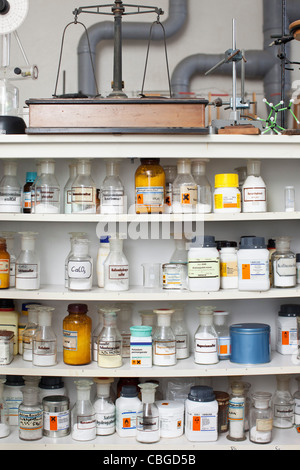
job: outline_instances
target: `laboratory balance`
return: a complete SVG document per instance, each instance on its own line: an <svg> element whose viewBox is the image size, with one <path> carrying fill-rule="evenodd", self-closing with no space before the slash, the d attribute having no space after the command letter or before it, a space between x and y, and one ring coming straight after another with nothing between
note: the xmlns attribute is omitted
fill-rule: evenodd
<svg viewBox="0 0 300 470"><path fill-rule="evenodd" d="M65 30L70 24L77 24L83 26L88 37L88 33L83 23L78 21L78 16L83 13L110 15L114 16L114 57L112 91L106 98L98 94L92 97L77 95L57 95L57 80L54 95L48 99L30 99L25 102L29 108L29 126L26 131L30 134L51 133L175 133L208 134L208 130L205 126L205 109L208 103L207 99L197 98L176 98L172 96L170 81L166 48L166 38L163 25L160 21L160 16L164 13L160 8L127 4L116 0L114 4L79 7L73 11L74 21L68 24L64 30L58 70L59 77ZM141 14L152 13L157 15L157 20L153 22L150 28L149 38L143 84L140 96L136 98L128 98L123 90L124 86L122 75L122 21L124 16ZM165 47L166 59L169 82L169 96L147 96L143 90L153 27L162 27ZM92 62L94 77L95 75L94 67Z"/></svg>

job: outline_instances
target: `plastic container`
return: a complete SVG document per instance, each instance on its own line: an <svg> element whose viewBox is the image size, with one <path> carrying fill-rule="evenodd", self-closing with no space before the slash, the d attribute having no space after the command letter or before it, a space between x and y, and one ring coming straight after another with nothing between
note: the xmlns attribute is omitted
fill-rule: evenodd
<svg viewBox="0 0 300 470"><path fill-rule="evenodd" d="M140 409L141 403L140 399L138 397L139 393L135 385L124 385L121 390L120 397L115 401L116 409L116 430L117 434L121 437L132 437L136 436L136 428L137 414Z"/></svg>
<svg viewBox="0 0 300 470"><path fill-rule="evenodd" d="M194 238L188 253L188 286L190 291L218 291L220 288L220 264L219 253L216 247L215 237L211 236L198 236Z"/></svg>
<svg viewBox="0 0 300 470"><path fill-rule="evenodd" d="M11 363L13 359L13 351L14 343L13 345L14 338L14 334L10 331L4 330L0 330L0 365L7 365Z"/></svg>
<svg viewBox="0 0 300 470"><path fill-rule="evenodd" d="M185 402L185 434L188 440L196 442L216 441L218 437L218 403L216 399L212 388L207 386L192 386L187 399Z"/></svg>
<svg viewBox="0 0 300 470"><path fill-rule="evenodd" d="M238 289L238 274L237 251L237 242L225 242L224 246L221 247L220 254L220 285L221 289Z"/></svg>
<svg viewBox="0 0 300 470"><path fill-rule="evenodd" d="M234 363L243 364L261 364L270 362L271 358L270 341L270 325L259 323L242 323L240 324L235 324L230 326L231 350L231 354L230 361Z"/></svg>
<svg viewBox="0 0 300 470"><path fill-rule="evenodd" d="M214 213L237 213L241 212L241 194L239 188L239 180L237 174L216 174L215 177L215 188L213 202L213 209Z"/></svg>
<svg viewBox="0 0 300 470"><path fill-rule="evenodd" d="M15 310L14 305L14 301L9 299L0 299L0 330L6 330L12 332L14 335L13 344L14 342L14 352L13 350L14 355L18 354L18 325L19 313Z"/></svg>
<svg viewBox="0 0 300 470"><path fill-rule="evenodd" d="M184 428L184 403L176 401L171 401L164 400L160 401L155 401L159 411L160 431L160 438L174 438L179 437L183 434Z"/></svg>
<svg viewBox="0 0 300 470"><path fill-rule="evenodd" d="M130 366L139 368L140 367L152 367L152 326L133 326L129 328L131 332L130 343Z"/></svg>
<svg viewBox="0 0 300 470"><path fill-rule="evenodd" d="M269 264L269 252L266 247L264 238L262 237L247 236L241 238L240 244L240 248L238 252L238 289L242 291L267 291L270 287Z"/></svg>
<svg viewBox="0 0 300 470"><path fill-rule="evenodd" d="M300 317L300 305L290 304L281 305L278 315L276 324L277 332L276 350L281 354L285 355L289 355L297 352L298 343L297 324L297 317Z"/></svg>

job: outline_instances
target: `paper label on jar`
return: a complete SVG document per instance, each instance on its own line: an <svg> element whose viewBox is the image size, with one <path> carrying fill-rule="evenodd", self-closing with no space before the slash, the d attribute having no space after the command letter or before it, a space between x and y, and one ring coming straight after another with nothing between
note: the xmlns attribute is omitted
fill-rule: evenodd
<svg viewBox="0 0 300 470"><path fill-rule="evenodd" d="M159 430L159 416L148 416L150 417L143 416L142 412L140 413L141 412L137 413L137 422L136 424L137 430L145 432L154 432Z"/></svg>
<svg viewBox="0 0 300 470"><path fill-rule="evenodd" d="M248 262L250 261L245 262L241 261L239 265L241 271L240 275L241 279L246 280L257 279L257 278L266 276L269 265L270 264L266 261L253 260L253 261Z"/></svg>
<svg viewBox="0 0 300 470"><path fill-rule="evenodd" d="M273 426L273 422L272 418L268 418L270 419L256 419L256 430L259 432L266 432L271 431Z"/></svg>
<svg viewBox="0 0 300 470"><path fill-rule="evenodd" d="M59 203L60 199L60 192L59 188L55 187L48 186L46 187L37 187L37 190L39 194L39 199L40 203L48 203L50 204L55 203Z"/></svg>
<svg viewBox="0 0 300 470"><path fill-rule="evenodd" d="M118 207L123 207L124 205L124 191L122 190L111 190L113 191L105 190L101 190L101 206Z"/></svg>
<svg viewBox="0 0 300 470"><path fill-rule="evenodd" d="M221 262L220 265L220 273L221 277L237 277L238 275L238 270L237 261L229 261L227 262Z"/></svg>
<svg viewBox="0 0 300 470"><path fill-rule="evenodd" d="M214 195L215 209L222 209L233 208L233 209L237 208L241 208L241 197L239 193L231 195L216 194Z"/></svg>
<svg viewBox="0 0 300 470"><path fill-rule="evenodd" d="M92 275L92 263L89 261L69 261L68 264L68 277L71 279L89 279Z"/></svg>
<svg viewBox="0 0 300 470"><path fill-rule="evenodd" d="M282 277L289 277L296 276L296 259L294 258L289 259L285 258L281 258L274 261L275 272L277 276Z"/></svg>
<svg viewBox="0 0 300 470"><path fill-rule="evenodd" d="M264 187L250 187L248 188L244 188L243 191L244 202L254 202L252 201L259 202L265 202L266 200L266 188Z"/></svg>
<svg viewBox="0 0 300 470"><path fill-rule="evenodd" d="M19 427L21 430L30 431L41 429L43 425L43 412L42 410L30 411L19 410Z"/></svg>
<svg viewBox="0 0 300 470"><path fill-rule="evenodd" d="M63 348L64 350L73 351L77 351L78 333L77 331L72 331L63 329Z"/></svg>
<svg viewBox="0 0 300 470"><path fill-rule="evenodd" d="M10 265L9 259L1 259L0 262L0 274L7 274L9 273Z"/></svg>
<svg viewBox="0 0 300 470"><path fill-rule="evenodd" d="M99 340L98 347L98 354L104 356L116 356L121 355L121 341L119 340L108 340L110 341Z"/></svg>
<svg viewBox="0 0 300 470"><path fill-rule="evenodd" d="M50 412L44 411L44 429L47 431L64 431L68 429L69 429L70 423L70 414L68 409L67 411L59 412Z"/></svg>
<svg viewBox="0 0 300 470"><path fill-rule="evenodd" d="M155 206L163 206L164 202L164 187L162 186L153 186L149 187L136 187L136 203L137 205L141 205L148 206L148 205Z"/></svg>
<svg viewBox="0 0 300 470"><path fill-rule="evenodd" d="M196 336L195 341L195 352L200 353L216 353L217 351L217 338L197 338Z"/></svg>
<svg viewBox="0 0 300 470"><path fill-rule="evenodd" d="M96 188L92 187L72 187L72 203L85 203L96 204Z"/></svg>
<svg viewBox="0 0 300 470"><path fill-rule="evenodd" d="M186 205L196 205L197 203L197 199L198 189L197 185L181 185L180 188L180 200L181 204Z"/></svg>
<svg viewBox="0 0 300 470"><path fill-rule="evenodd" d="M188 344L188 338L187 334L183 334L179 335L175 335L176 341L176 349L186 349Z"/></svg>
<svg viewBox="0 0 300 470"><path fill-rule="evenodd" d="M294 405L280 405L274 404L274 417L279 418L290 418L293 416L294 412Z"/></svg>
<svg viewBox="0 0 300 470"><path fill-rule="evenodd" d="M17 206L21 208L21 192L17 191L9 190L2 190L4 191L0 191L0 205L1 209L1 211L3 211L3 207L1 207L2 206L7 206L9 210L12 206Z"/></svg>
<svg viewBox="0 0 300 470"><path fill-rule="evenodd" d="M94 430L96 426L96 423L95 414L87 416L78 416L77 419L77 429L81 431L84 430Z"/></svg>
<svg viewBox="0 0 300 470"><path fill-rule="evenodd" d="M230 336L219 336L218 339L218 355L221 357L230 355L231 351L231 343Z"/></svg>
<svg viewBox="0 0 300 470"><path fill-rule="evenodd" d="M229 401L228 415L228 419L232 421L242 421L244 418L244 411L245 403L243 398L239 399L239 398L234 399L234 398Z"/></svg>
<svg viewBox="0 0 300 470"><path fill-rule="evenodd" d="M188 262L188 278L218 278L220 274L219 258L209 258L203 259L197 258L199 259L190 259Z"/></svg>
<svg viewBox="0 0 300 470"><path fill-rule="evenodd" d="M0 365L6 365L10 363L11 362L10 349L10 344L6 344L1 341L0 344Z"/></svg>
<svg viewBox="0 0 300 470"><path fill-rule="evenodd" d="M38 277L38 265L36 264L16 264L16 277L20 279L37 279Z"/></svg>
<svg viewBox="0 0 300 470"><path fill-rule="evenodd" d="M109 265L109 276L108 276L110 280L121 280L128 279L129 277L129 269L128 265Z"/></svg>
<svg viewBox="0 0 300 470"><path fill-rule="evenodd" d="M176 342L174 341L155 341L154 344L154 353L155 355L164 356L171 356L176 355Z"/></svg>

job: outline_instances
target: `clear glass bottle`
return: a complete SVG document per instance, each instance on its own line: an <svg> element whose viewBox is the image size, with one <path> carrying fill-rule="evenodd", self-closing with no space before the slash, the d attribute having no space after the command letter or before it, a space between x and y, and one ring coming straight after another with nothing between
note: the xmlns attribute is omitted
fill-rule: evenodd
<svg viewBox="0 0 300 470"><path fill-rule="evenodd" d="M16 289L25 290L36 290L40 288L40 262L39 257L36 252L35 245L36 238L39 233L29 232L20 232L21 238L21 251L16 261Z"/></svg>
<svg viewBox="0 0 300 470"><path fill-rule="evenodd" d="M176 340L175 335L171 327L171 315L174 313L174 309L155 309L154 312L157 316L157 325L154 331L153 336L153 365L164 366L168 366L175 365L177 361L176 354Z"/></svg>
<svg viewBox="0 0 300 470"><path fill-rule="evenodd" d="M267 212L267 190L266 185L260 173L261 169L261 162L258 160L249 160L247 163L247 177L243 185L242 190L242 211L250 213L257 212Z"/></svg>
<svg viewBox="0 0 300 470"><path fill-rule="evenodd" d="M117 312L119 312L119 309L110 308L108 309L102 309L103 315L103 327L99 335L98 340L98 366L107 368L122 367L122 338L120 333L117 327Z"/></svg>
<svg viewBox="0 0 300 470"><path fill-rule="evenodd" d="M33 305L28 307L28 322L23 332L22 337L22 354L23 360L28 361L32 361L33 357L32 355L33 339L34 336L38 327L38 315L39 305Z"/></svg>
<svg viewBox="0 0 300 470"><path fill-rule="evenodd" d="M215 328L213 324L213 315L216 307L210 306L202 306L198 307L199 313L199 317L200 323L194 337L194 359L195 363L200 364L214 364L219 362L218 349L218 336Z"/></svg>
<svg viewBox="0 0 300 470"><path fill-rule="evenodd" d="M146 213L150 214L153 213L163 213L164 209L165 191L165 173L160 164L160 158L142 158L140 166L137 169L135 175L135 205L137 214Z"/></svg>
<svg viewBox="0 0 300 470"><path fill-rule="evenodd" d="M153 311L153 310L148 309L146 310L140 310L139 313L141 316L141 325L144 326L151 326L153 332L157 324L157 316Z"/></svg>
<svg viewBox="0 0 300 470"><path fill-rule="evenodd" d="M86 238L74 238L72 241L72 252L68 258L68 289L76 291L86 291L92 289L93 281L93 259L89 253L89 249L90 241Z"/></svg>
<svg viewBox="0 0 300 470"><path fill-rule="evenodd" d="M197 201L197 193L198 195L197 185L191 173L191 161L187 159L180 159L177 163L177 176L174 182L173 187L173 213L196 213Z"/></svg>
<svg viewBox="0 0 300 470"><path fill-rule="evenodd" d="M92 357L93 361L97 362L98 360L98 338L100 333L101 333L103 326L103 313L102 308L98 309L98 322L92 333Z"/></svg>
<svg viewBox="0 0 300 470"><path fill-rule="evenodd" d="M75 179L77 175L77 167L76 163L73 163L69 164L69 177L64 187L64 214L68 214L72 213L72 186Z"/></svg>
<svg viewBox="0 0 300 470"><path fill-rule="evenodd" d="M35 204L35 213L41 213L45 214L54 213L60 213L60 186L57 179L55 175L55 160L42 160L41 163L41 174L35 183L35 195L36 199Z"/></svg>
<svg viewBox="0 0 300 470"><path fill-rule="evenodd" d="M9 410L5 400L3 397L3 392L5 380L5 378L1 377L0 378L0 438L2 438L6 437L10 434L9 417Z"/></svg>
<svg viewBox="0 0 300 470"><path fill-rule="evenodd" d="M106 162L106 176L102 184L101 190L100 214L123 214L127 209L125 202L125 196L124 187L121 181L119 174L119 170L120 162L117 160L110 160Z"/></svg>
<svg viewBox="0 0 300 470"><path fill-rule="evenodd" d="M130 358L130 341L131 333L130 328L132 325L132 303L119 303L120 310L117 317L117 327L121 335L122 339L122 358Z"/></svg>
<svg viewBox="0 0 300 470"><path fill-rule="evenodd" d="M231 392L229 402L228 412L229 426L229 433L227 436L228 439L232 441L242 441L246 439L244 426L245 416L245 402L244 387L242 383L236 382L231 383Z"/></svg>
<svg viewBox="0 0 300 470"><path fill-rule="evenodd" d="M0 238L0 289L8 289L10 286L10 256L7 250L6 240L4 238Z"/></svg>
<svg viewBox="0 0 300 470"><path fill-rule="evenodd" d="M95 400L93 404L95 410L96 418L96 435L110 435L115 432L116 424L116 414L115 405L112 400L110 396L110 389L111 385L115 380L112 378L94 378L94 382L96 383L96 396Z"/></svg>
<svg viewBox="0 0 300 470"><path fill-rule="evenodd" d="M75 239L79 238L83 238L83 239L87 238L87 234L84 232L69 232L70 238L70 246L71 244L70 250L65 260L65 287L68 288L68 262L69 258L73 255L73 247Z"/></svg>
<svg viewBox="0 0 300 470"><path fill-rule="evenodd" d="M23 393L23 400L19 407L19 438L23 440L30 441L41 439L43 435L43 409L42 404L39 399L39 391L37 387L33 387L25 386L22 391Z"/></svg>
<svg viewBox="0 0 300 470"><path fill-rule="evenodd" d="M276 251L272 255L271 262L272 260L273 285L274 287L285 288L296 287L296 254L290 251L290 237L280 237L276 239Z"/></svg>
<svg viewBox="0 0 300 470"><path fill-rule="evenodd" d="M177 166L173 165L169 166L164 166L165 178L166 178L165 183L165 207L164 212L167 213L172 213L173 211L172 205L173 195L173 184L177 176Z"/></svg>
<svg viewBox="0 0 300 470"><path fill-rule="evenodd" d="M0 213L18 213L22 212L22 188L18 180L17 175L17 166L18 166L16 161L4 161L4 169L3 167L4 175L0 182Z"/></svg>
<svg viewBox="0 0 300 470"><path fill-rule="evenodd" d="M174 307L174 312L171 318L171 327L176 339L176 355L177 359L183 359L188 358L190 353L189 348L189 334L184 318L184 309L179 307L179 308Z"/></svg>
<svg viewBox="0 0 300 470"><path fill-rule="evenodd" d="M297 383L298 388L296 392L293 394L294 404L294 425L298 428L300 424L300 376L296 376L295 379Z"/></svg>
<svg viewBox="0 0 300 470"><path fill-rule="evenodd" d="M53 366L57 364L57 338L52 327L52 313L54 310L54 308L45 306L40 306L38 312L38 323L39 325L33 338L33 356L32 361L33 365L38 366Z"/></svg>
<svg viewBox="0 0 300 470"><path fill-rule="evenodd" d="M77 175L72 185L72 213L96 213L96 186L92 178L91 173L91 161L87 159L80 159L77 163Z"/></svg>
<svg viewBox="0 0 300 470"><path fill-rule="evenodd" d="M213 318L215 329L217 333L218 337L218 352L219 360L223 360L230 359L231 349L231 342L228 322L229 320L229 313L225 311L214 311Z"/></svg>
<svg viewBox="0 0 300 470"><path fill-rule="evenodd" d="M104 264L104 271L105 275L104 284L104 289L111 291L124 291L129 289L129 266L128 261L126 257L123 252L123 240L119 238L115 238L111 237L109 242L110 246L110 252Z"/></svg>
<svg viewBox="0 0 300 470"><path fill-rule="evenodd" d="M276 429L277 428L285 429L293 427L294 413L294 400L290 392L289 387L290 377L283 375L276 375L277 388L273 397L272 403L273 413L274 418L273 425Z"/></svg>
<svg viewBox="0 0 300 470"><path fill-rule="evenodd" d="M212 188L210 183L206 175L206 163L209 160L193 160L192 165L192 175L197 185L197 191L198 189L197 198L197 213L212 213Z"/></svg>
<svg viewBox="0 0 300 470"><path fill-rule="evenodd" d="M14 244L15 242L16 232L3 231L0 234L1 237L5 238L7 247L7 250L10 256L10 274L9 287L15 287L15 276L16 258Z"/></svg>
<svg viewBox="0 0 300 470"><path fill-rule="evenodd" d="M273 417L272 409L270 405L272 394L267 392L261 392L259 391L252 394L252 405L250 409L250 413L249 417L250 423L250 428L249 437L250 441L256 443L261 444L265 444L270 443L272 439Z"/></svg>
<svg viewBox="0 0 300 470"><path fill-rule="evenodd" d="M88 441L92 440L96 438L96 419L95 410L91 402L90 396L91 392L91 387L93 384L93 380L84 379L80 379L75 382L77 393L77 397L76 402L71 412L71 435L72 439L79 441Z"/></svg>
<svg viewBox="0 0 300 470"><path fill-rule="evenodd" d="M70 365L83 365L91 363L91 341L92 319L87 315L88 309L86 304L77 303L68 305L68 314L63 321L63 362Z"/></svg>
<svg viewBox="0 0 300 470"><path fill-rule="evenodd" d="M138 442L145 443L154 443L160 441L159 413L158 408L155 403L155 392L158 385L153 383L144 383L139 385L141 391L142 397L142 401L140 409L137 414L137 427L136 438Z"/></svg>

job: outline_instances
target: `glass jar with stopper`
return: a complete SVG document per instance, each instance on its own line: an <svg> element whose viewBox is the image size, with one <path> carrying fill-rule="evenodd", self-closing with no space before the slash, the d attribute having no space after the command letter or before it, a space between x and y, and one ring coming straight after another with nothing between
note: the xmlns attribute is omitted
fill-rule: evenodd
<svg viewBox="0 0 300 470"><path fill-rule="evenodd" d="M64 363L72 365L83 365L91 363L91 336L92 322L91 318L87 315L88 309L87 305L79 303L77 304L68 304L68 314L63 321L63 359Z"/></svg>
<svg viewBox="0 0 300 470"><path fill-rule="evenodd" d="M229 433L227 436L228 439L232 441L242 441L246 439L245 432L245 400L244 387L242 383L238 382L233 382L231 385L231 392L229 402L228 412L229 428Z"/></svg>
<svg viewBox="0 0 300 470"><path fill-rule="evenodd" d="M271 393L258 391L252 394L252 401L253 403L250 409L249 419L250 421L250 431L249 435L250 441L255 443L262 444L266 444L271 442L272 438L273 417L272 410L270 406L270 402L272 397Z"/></svg>
<svg viewBox="0 0 300 470"><path fill-rule="evenodd" d="M94 378L94 382L96 383L96 397L93 405L94 407L96 418L96 435L110 435L115 432L116 422L116 416L115 405L112 400L110 396L110 389L111 385L115 380L112 378Z"/></svg>
<svg viewBox="0 0 300 470"><path fill-rule="evenodd" d="M117 315L118 309L112 307L107 309L101 309L103 313L103 327L99 335L98 340L98 366L108 368L122 367L122 338L120 333L117 327Z"/></svg>
<svg viewBox="0 0 300 470"><path fill-rule="evenodd" d="M44 306L40 306L38 310L38 327L33 338L33 350L32 361L33 365L38 366L53 366L57 364L57 338L53 330L52 325L52 313L55 309L51 307Z"/></svg>
<svg viewBox="0 0 300 470"><path fill-rule="evenodd" d="M35 243L38 233L32 232L20 232L21 238L21 251L16 261L16 289L25 290L38 290L40 287L40 261L35 248Z"/></svg>
<svg viewBox="0 0 300 470"><path fill-rule="evenodd" d="M173 184L176 178L177 174L177 167L178 166L174 165L173 165L164 166L165 178L165 205L164 212L167 213L172 213L173 211L172 205L173 197Z"/></svg>
<svg viewBox="0 0 300 470"><path fill-rule="evenodd" d="M197 198L198 192L197 185L194 178L191 173L191 161L188 159L179 159L177 162L177 176L173 184L173 213L196 213L197 202Z"/></svg>
<svg viewBox="0 0 300 470"><path fill-rule="evenodd" d="M71 436L74 440L81 441L88 441L92 440L96 438L96 419L95 410L91 402L90 396L91 392L91 387L93 384L93 380L83 379L75 381L77 395L76 402L74 406L71 411Z"/></svg>
<svg viewBox="0 0 300 470"><path fill-rule="evenodd" d="M64 190L64 214L68 214L72 213L72 185L77 175L77 166L76 162L72 162L69 166L69 177L65 185Z"/></svg>
<svg viewBox="0 0 300 470"><path fill-rule="evenodd" d="M206 175L206 163L210 160L206 159L200 160L193 160L192 165L192 175L197 185L198 194L197 195L197 213L208 213L212 212L212 188L210 183Z"/></svg>
<svg viewBox="0 0 300 470"><path fill-rule="evenodd" d="M41 175L37 179L35 183L35 213L41 213L45 214L54 213L60 213L60 186L57 179L55 175L55 160L41 160Z"/></svg>
<svg viewBox="0 0 300 470"><path fill-rule="evenodd" d="M19 423L19 438L23 440L30 441L34 441L42 438L43 434L43 409L42 404L39 399L39 391L37 387L25 386L22 391L23 395L23 400L18 409Z"/></svg>
<svg viewBox="0 0 300 470"><path fill-rule="evenodd" d="M214 364L219 362L218 351L218 337L217 333L213 324L213 315L216 307L210 306L202 306L198 307L200 323L194 337L194 357L195 363L200 364Z"/></svg>
<svg viewBox="0 0 300 470"><path fill-rule="evenodd" d="M189 348L189 334L184 318L184 307L174 307L174 312L171 318L171 327L176 339L176 355L177 359L183 359L188 358L190 353Z"/></svg>
<svg viewBox="0 0 300 470"><path fill-rule="evenodd" d="M72 245L73 250L68 259L68 286L69 290L84 291L91 290L93 282L93 260L89 253L89 249L90 241L86 238L74 238Z"/></svg>
<svg viewBox="0 0 300 470"><path fill-rule="evenodd" d="M290 376L282 375L276 375L277 388L273 396L272 403L274 421L273 422L273 426L276 428L285 429L293 427L294 417L294 400L289 389Z"/></svg>
<svg viewBox="0 0 300 470"><path fill-rule="evenodd" d="M91 161L88 159L80 159L77 163L77 175L73 182L71 190L72 196L72 213L82 214L83 213L96 213L96 186L91 176Z"/></svg>
<svg viewBox="0 0 300 470"><path fill-rule="evenodd" d="M101 192L100 213L105 214L123 214L125 211L125 202L124 187L122 183L119 175L119 171L120 161L114 159L106 161L106 176L102 184L101 188Z"/></svg>
<svg viewBox="0 0 300 470"><path fill-rule="evenodd" d="M17 171L18 165L16 161L6 160L8 161L4 161L4 169L3 167L4 174L0 182L0 213L20 213L22 210L22 202L21 198L22 194L22 188L18 180L17 175Z"/></svg>
<svg viewBox="0 0 300 470"><path fill-rule="evenodd" d="M5 379L4 377L0 377L0 438L4 438L8 436L10 434L9 417L9 409L3 396L3 394Z"/></svg>
<svg viewBox="0 0 300 470"><path fill-rule="evenodd" d="M23 353L22 354L23 360L28 361L32 361L33 357L32 349L33 345L33 338L36 333L38 326L38 315L39 305L32 304L28 308L28 322L23 332L22 337L22 349Z"/></svg>
<svg viewBox="0 0 300 470"><path fill-rule="evenodd" d="M271 260L272 264L273 282L274 287L285 288L296 287L296 276L297 272L296 263L296 254L290 250L290 237L280 237L276 239L276 251L272 255Z"/></svg>
<svg viewBox="0 0 300 470"><path fill-rule="evenodd" d="M70 246L71 244L70 250L65 260L65 287L68 288L68 262L69 258L73 255L73 249L74 241L79 238L85 239L87 238L87 234L84 232L69 232L70 238Z"/></svg>
<svg viewBox="0 0 300 470"><path fill-rule="evenodd" d="M117 318L117 327L121 335L122 339L122 358L130 358L130 339L131 335L130 328L132 325L132 304L128 302L123 303L119 304L120 309Z"/></svg>
<svg viewBox="0 0 300 470"><path fill-rule="evenodd" d="M108 255L104 264L104 289L110 291L124 291L129 289L129 264L127 259L123 252L123 239L118 236L116 237L111 237L109 241L110 251Z"/></svg>
<svg viewBox="0 0 300 470"><path fill-rule="evenodd" d="M139 384L139 388L141 389L142 399L140 409L137 414L137 423L136 438L138 442L145 443L154 443L160 441L159 416L159 412L158 408L155 403L155 392L158 385L153 383L147 383Z"/></svg>
<svg viewBox="0 0 300 470"><path fill-rule="evenodd" d="M171 315L174 313L174 309L155 309L154 312L157 316L157 325L154 331L153 338L153 365L164 366L168 366L175 365L177 361L176 354L176 338L174 333L171 327Z"/></svg>

